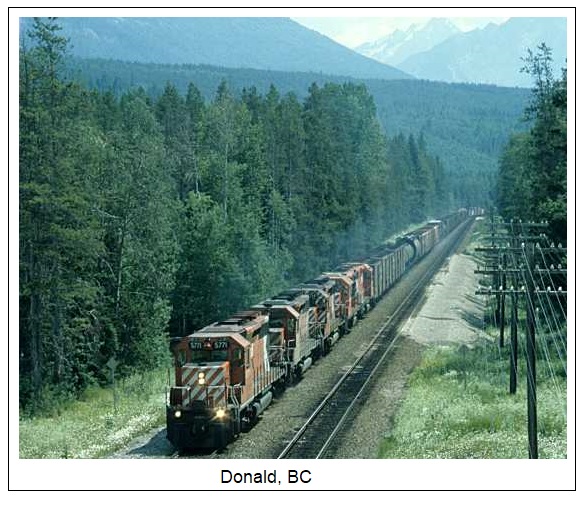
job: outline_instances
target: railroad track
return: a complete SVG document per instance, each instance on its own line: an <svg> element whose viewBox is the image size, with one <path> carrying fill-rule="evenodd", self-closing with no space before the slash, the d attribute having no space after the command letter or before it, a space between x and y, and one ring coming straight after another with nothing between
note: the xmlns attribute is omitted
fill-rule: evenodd
<svg viewBox="0 0 583 505"><path fill-rule="evenodd" d="M413 311L421 299L425 287L442 265L448 255L458 248L472 222L471 219L457 230L450 246L444 249L392 314L382 325L363 352L344 373L294 436L280 453L277 459L317 459L324 458L344 426L348 418L356 411L359 404L366 396L367 388L399 338L399 326Z"/></svg>

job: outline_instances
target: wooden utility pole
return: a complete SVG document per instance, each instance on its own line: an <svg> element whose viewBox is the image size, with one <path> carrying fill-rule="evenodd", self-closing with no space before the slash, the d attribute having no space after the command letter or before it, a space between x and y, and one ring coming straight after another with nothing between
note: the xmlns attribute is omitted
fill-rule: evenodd
<svg viewBox="0 0 583 505"><path fill-rule="evenodd" d="M502 348L504 347L505 317L505 291L507 287L506 282L507 256L505 252L502 252L502 261L500 277L502 280L500 298L500 324L499 343L499 347Z"/></svg>
<svg viewBox="0 0 583 505"><path fill-rule="evenodd" d="M510 394L515 394L517 387L517 377L518 355L518 333L517 329L518 317L518 297L515 292L511 294L512 305L511 312L511 324L510 328L511 332L510 345L510 379L509 390Z"/></svg>
<svg viewBox="0 0 583 505"><path fill-rule="evenodd" d="M496 324L500 324L501 300L499 292L497 291L496 294L496 302L495 317L494 317ZM495 210L491 209L491 224L490 222L491 229L490 233L491 235L491 246L494 250L495 246L495 235L496 229L494 219L494 211ZM500 273L498 272L493 275L494 286L498 289L500 285ZM498 268L500 271L500 253L498 250Z"/></svg>
<svg viewBox="0 0 583 505"><path fill-rule="evenodd" d="M530 459L538 459L537 415L536 374L536 353L535 330L534 295L534 285L532 275L534 264L533 260L534 256L534 245L530 244L526 253L527 257L528 271L526 276L527 290L527 319L526 352L527 374L527 401L529 456Z"/></svg>
<svg viewBox="0 0 583 505"><path fill-rule="evenodd" d="M510 394L516 394L517 386L518 349L518 297L516 293L511 294L512 303L511 314L511 321L510 330L511 332L510 343L509 390ZM511 246L516 249L517 246L516 231L512 220L510 227L511 237ZM516 284L516 278L513 279L513 284Z"/></svg>

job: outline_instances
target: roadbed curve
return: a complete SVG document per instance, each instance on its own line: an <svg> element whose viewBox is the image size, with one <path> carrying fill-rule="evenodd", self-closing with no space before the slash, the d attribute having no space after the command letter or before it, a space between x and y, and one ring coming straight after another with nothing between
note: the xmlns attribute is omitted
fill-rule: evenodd
<svg viewBox="0 0 583 505"><path fill-rule="evenodd" d="M329 354L312 365L300 382L290 387L279 397L275 399L256 425L248 432L243 434L219 454L213 454L213 458L234 459L274 459L302 425L333 385L361 353L385 321L389 318L403 298L426 270L435 255L435 251L422 260L413 270L407 273L377 305L374 309L355 325L349 333L340 339ZM399 342L390 355L382 375L383 387L373 389L371 396L363 406L362 412L356 416L354 423L345 433L344 441L332 457L339 458L375 458L378 444L388 429L404 392L408 375L420 361L426 345L407 337ZM135 441L130 447L111 456L115 458L168 458L174 451L165 437L165 428L160 428ZM209 457L204 455L192 454L185 457ZM447 240L438 245L439 250L446 246Z"/></svg>

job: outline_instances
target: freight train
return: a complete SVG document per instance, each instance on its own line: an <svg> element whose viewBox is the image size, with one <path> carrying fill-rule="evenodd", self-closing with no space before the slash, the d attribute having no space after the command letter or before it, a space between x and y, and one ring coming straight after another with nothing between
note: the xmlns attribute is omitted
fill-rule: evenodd
<svg viewBox="0 0 583 505"><path fill-rule="evenodd" d="M253 426L276 394L301 377L314 361L330 352L336 341L350 329L403 275L411 266L431 251L442 238L477 211L473 209L461 209L438 220L434 220L391 243L386 243L358 261L345 263L309 281L282 292L225 320L213 323L189 335L171 339L170 347L174 359L175 385L169 388L166 410L167 437L178 450L224 447L240 433Z"/></svg>

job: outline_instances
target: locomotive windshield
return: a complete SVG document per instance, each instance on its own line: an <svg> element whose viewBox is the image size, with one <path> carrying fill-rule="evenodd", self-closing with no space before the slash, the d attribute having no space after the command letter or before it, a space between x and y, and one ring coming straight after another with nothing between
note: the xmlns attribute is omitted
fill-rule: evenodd
<svg viewBox="0 0 583 505"><path fill-rule="evenodd" d="M191 360L193 363L214 362L220 362L228 360L228 350L203 350L191 350Z"/></svg>
<svg viewBox="0 0 583 505"><path fill-rule="evenodd" d="M227 339L212 339L207 338L203 339L198 338L190 340L188 346L190 351L189 354L189 362L194 363L220 362L228 360L229 342Z"/></svg>

